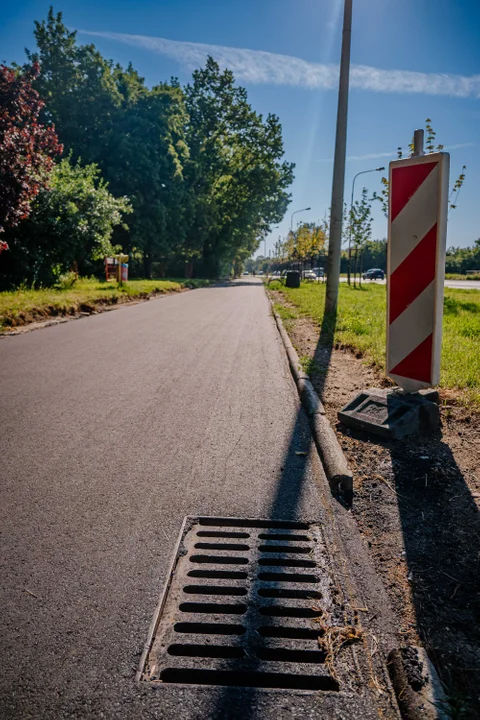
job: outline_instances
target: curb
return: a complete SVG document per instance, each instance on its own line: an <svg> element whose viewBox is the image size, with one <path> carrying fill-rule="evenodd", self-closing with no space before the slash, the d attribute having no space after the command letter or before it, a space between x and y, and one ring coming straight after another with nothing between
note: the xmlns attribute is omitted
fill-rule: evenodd
<svg viewBox="0 0 480 720"><path fill-rule="evenodd" d="M351 504L353 497L353 474L348 466L347 460L339 444L335 433L325 413L325 409L312 384L308 375L303 371L296 351L292 344L281 319L271 303L274 317L287 354L291 371L296 384L300 399L308 417L313 437L321 459L332 492L341 494L346 502Z"/></svg>

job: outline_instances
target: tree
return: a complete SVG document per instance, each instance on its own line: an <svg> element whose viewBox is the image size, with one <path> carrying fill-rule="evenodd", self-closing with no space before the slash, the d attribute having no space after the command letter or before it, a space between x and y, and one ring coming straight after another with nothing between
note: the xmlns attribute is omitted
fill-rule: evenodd
<svg viewBox="0 0 480 720"><path fill-rule="evenodd" d="M368 198L368 190L364 187L362 191L361 199L354 202L349 213L349 225L348 229L355 251L354 278L354 286L356 283L357 265L358 255L360 251L360 286L361 284L363 249L371 237L372 225L373 220L371 208L373 198ZM348 281L349 286L350 284L351 248L349 244Z"/></svg>
<svg viewBox="0 0 480 720"><path fill-rule="evenodd" d="M265 118L254 112L248 103L246 91L236 85L231 71L220 72L219 66L210 58L204 68L195 72L191 84L183 89L176 78L149 90L131 64L126 70L102 57L93 45L78 46L75 32L67 30L61 13L55 14L51 8L45 21L35 23L36 52L26 52L30 63L41 62L42 72L36 85L47 103L44 112L46 120L55 122L59 135L73 159L98 165L114 195L130 196L134 210L129 233L117 227L115 235L125 249L143 255L145 275L150 275L153 263L183 262L190 266L193 259L201 259L204 274L217 275L221 266L238 266L254 251L273 223L281 221L289 201L287 189L293 178L293 166L283 161L282 131L277 117L270 115Z"/></svg>
<svg viewBox="0 0 480 720"><path fill-rule="evenodd" d="M460 173L453 185L449 197L449 210L456 208L459 194L465 180L466 165L463 165ZM389 182L386 177L381 177L382 189L379 193L373 193L373 199L378 200L380 203L384 214L388 219ZM427 117L426 122L427 135L426 144L427 153L439 152L444 149L444 145L440 144L435 145L436 133L431 124L431 119ZM400 145L397 149L397 159L403 159L403 150ZM408 146L411 156L413 155L414 147L413 137Z"/></svg>
<svg viewBox="0 0 480 720"><path fill-rule="evenodd" d="M11 253L10 279L44 285L52 284L61 273L74 268L85 274L92 271L95 262L112 253L111 239L114 227L123 222L123 216L132 210L127 198L115 198L108 190L106 182L100 178L100 170L94 165L83 166L78 162L72 165L69 159L64 159L52 170L49 188L41 190L33 204L30 216L8 234Z"/></svg>
<svg viewBox="0 0 480 720"><path fill-rule="evenodd" d="M187 215L191 206L191 199L183 178L184 165L188 158L188 148L185 142L185 126L187 118L181 89L162 84L141 95L135 103L123 109L112 137L108 160L108 176L112 190L117 194L125 194L130 197L135 211L130 224L131 231L127 249L137 248L143 252L145 277L150 277L153 260L167 262L175 252L188 258L194 254L195 248L189 247L187 235Z"/></svg>
<svg viewBox="0 0 480 720"><path fill-rule="evenodd" d="M480 270L480 238L475 241L473 246L464 248L456 247L458 248L452 247L448 248L446 254L446 272L453 273L459 273L463 274L467 271Z"/></svg>
<svg viewBox="0 0 480 720"><path fill-rule="evenodd" d="M36 52L26 51L29 63L41 65L41 72L34 85L45 102L44 118L54 122L59 136L64 144L66 152L71 153L74 161L80 158L87 163L94 162L104 171L109 137L117 118L117 112L121 106L124 98L119 88L125 89L131 85L135 77L132 72L123 73L99 53L93 45L76 45L76 31L69 31L63 22L62 12L55 14L51 6L46 20L35 23ZM133 92L129 89L129 98Z"/></svg>
<svg viewBox="0 0 480 720"><path fill-rule="evenodd" d="M283 254L290 260L304 262L308 260L311 261L325 249L326 239L326 229L324 224L308 223L300 223L295 232L289 232L287 239L283 247Z"/></svg>
<svg viewBox="0 0 480 720"><path fill-rule="evenodd" d="M39 123L39 117L44 104L32 84L39 75L39 66L35 63L30 69L21 71L0 64L0 233L8 227L13 227L29 214L32 201L48 181L48 175L53 163L53 157L62 153L62 147L59 142L54 127Z"/></svg>
<svg viewBox="0 0 480 720"><path fill-rule="evenodd" d="M221 261L233 262L246 252L247 256L257 248L261 240L269 231L270 225L282 219L289 201L287 190L293 178L293 165L280 161L284 154L280 123L275 116L269 115L265 120L248 105L246 89L235 86L233 74L228 70L221 72L219 66L212 58L208 58L205 68L193 72L193 82L185 88L186 106L189 117L187 139L190 151L190 158L185 170L188 187L193 190L195 201L192 211L189 235L194 235L201 244L205 274L217 275Z"/></svg>

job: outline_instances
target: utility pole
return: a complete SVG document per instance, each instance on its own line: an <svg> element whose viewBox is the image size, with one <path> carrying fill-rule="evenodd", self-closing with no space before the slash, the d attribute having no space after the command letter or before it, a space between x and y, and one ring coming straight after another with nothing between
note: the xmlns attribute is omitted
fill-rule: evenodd
<svg viewBox="0 0 480 720"><path fill-rule="evenodd" d="M333 313L337 309L340 268L344 191L347 123L351 36L352 14L352 0L344 0L344 12L341 57L337 117L336 135L331 206L329 246L327 265L327 277L325 313Z"/></svg>

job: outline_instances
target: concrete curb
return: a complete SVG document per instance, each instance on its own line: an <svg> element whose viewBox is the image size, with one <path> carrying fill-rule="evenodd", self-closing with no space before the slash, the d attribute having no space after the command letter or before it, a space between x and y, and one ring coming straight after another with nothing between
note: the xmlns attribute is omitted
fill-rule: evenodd
<svg viewBox="0 0 480 720"><path fill-rule="evenodd" d="M324 407L313 386L307 374L303 371L296 351L292 344L281 319L272 304L272 311L288 357L290 368L295 381L300 399L309 419L313 437L321 459L332 493L340 493L349 504L353 501L353 474L349 468L346 458L338 442L335 432L326 416Z"/></svg>

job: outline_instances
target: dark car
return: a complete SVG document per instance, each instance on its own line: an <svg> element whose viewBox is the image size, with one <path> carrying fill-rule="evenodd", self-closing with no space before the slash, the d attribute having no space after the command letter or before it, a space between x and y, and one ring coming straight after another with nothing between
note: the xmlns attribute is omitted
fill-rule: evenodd
<svg viewBox="0 0 480 720"><path fill-rule="evenodd" d="M379 279L383 280L385 278L385 274L383 270L379 269L369 269L363 273L363 278L364 280L371 279L369 280Z"/></svg>

